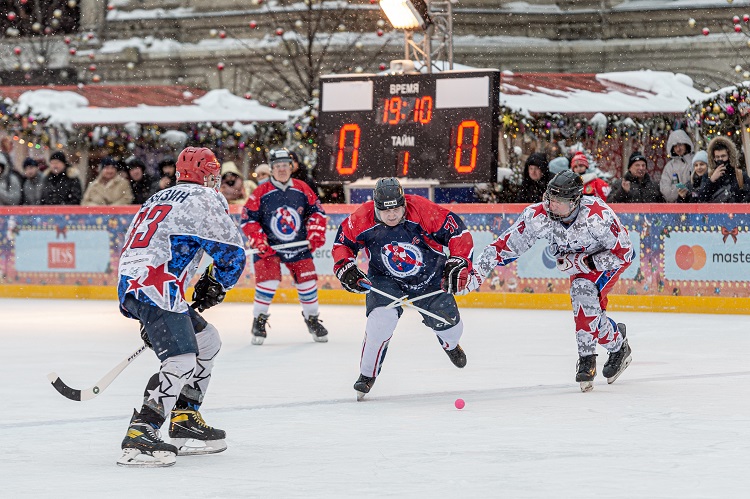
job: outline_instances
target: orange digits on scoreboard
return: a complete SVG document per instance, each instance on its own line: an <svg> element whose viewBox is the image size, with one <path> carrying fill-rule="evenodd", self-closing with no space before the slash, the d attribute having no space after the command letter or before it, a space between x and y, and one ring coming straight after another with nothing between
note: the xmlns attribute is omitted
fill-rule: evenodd
<svg viewBox="0 0 750 499"><path fill-rule="evenodd" d="M361 130L359 125L355 123L349 123L342 126L339 133L338 150L336 165L336 169L340 175L350 175L356 172L358 164ZM353 138L351 147L346 145L347 134L353 134ZM345 165L344 161L346 152L351 154L349 165Z"/></svg>
<svg viewBox="0 0 750 499"><path fill-rule="evenodd" d="M456 135L456 146L454 156L454 168L459 173L470 173L475 169L477 157L477 148L479 136L479 124L474 120L463 120L458 128ZM464 149L464 131L470 128L471 138L471 147L470 162L467 166L462 163L462 153Z"/></svg>

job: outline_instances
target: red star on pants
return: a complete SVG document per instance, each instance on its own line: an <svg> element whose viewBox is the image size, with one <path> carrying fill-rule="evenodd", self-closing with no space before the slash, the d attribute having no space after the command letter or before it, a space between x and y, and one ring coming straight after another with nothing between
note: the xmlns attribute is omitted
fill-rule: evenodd
<svg viewBox="0 0 750 499"><path fill-rule="evenodd" d="M577 330L589 331L589 332L593 331L592 324L594 321L598 319L598 315L587 316L584 311L583 306L579 306L578 311L574 318Z"/></svg>
<svg viewBox="0 0 750 499"><path fill-rule="evenodd" d="M603 214L606 208L598 203L597 200L590 205L588 205L589 211L589 215L588 213L587 218L589 218L595 215L598 215L603 221Z"/></svg>
<svg viewBox="0 0 750 499"><path fill-rule="evenodd" d="M540 215L547 215L547 213L544 207L544 203L540 203L536 205L537 206L533 209L534 213L534 214L531 219L535 218Z"/></svg>
<svg viewBox="0 0 750 499"><path fill-rule="evenodd" d="M165 286L168 282L176 282L177 278L166 270L167 261L158 267L147 266L148 273L145 279L141 283L141 287L153 286L157 291L162 296L166 295Z"/></svg>

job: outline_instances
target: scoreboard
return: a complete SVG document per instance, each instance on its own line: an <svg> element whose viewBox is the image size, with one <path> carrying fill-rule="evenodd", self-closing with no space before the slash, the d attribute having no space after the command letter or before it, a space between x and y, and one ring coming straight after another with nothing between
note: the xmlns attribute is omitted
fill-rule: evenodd
<svg viewBox="0 0 750 499"><path fill-rule="evenodd" d="M367 177L390 177L436 179L442 182L487 182L496 180L499 124L499 70L474 70L421 74L321 76L320 108L318 118L318 145L317 180L324 182L345 182Z"/></svg>

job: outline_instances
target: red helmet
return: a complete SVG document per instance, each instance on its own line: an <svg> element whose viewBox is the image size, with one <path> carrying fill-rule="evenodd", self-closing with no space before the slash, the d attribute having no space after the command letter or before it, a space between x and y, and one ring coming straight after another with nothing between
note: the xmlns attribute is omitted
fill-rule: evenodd
<svg viewBox="0 0 750 499"><path fill-rule="evenodd" d="M215 155L210 149L206 148L186 147L178 156L176 164L176 175L178 181L194 183L204 185L211 175L217 182L220 177L220 165Z"/></svg>

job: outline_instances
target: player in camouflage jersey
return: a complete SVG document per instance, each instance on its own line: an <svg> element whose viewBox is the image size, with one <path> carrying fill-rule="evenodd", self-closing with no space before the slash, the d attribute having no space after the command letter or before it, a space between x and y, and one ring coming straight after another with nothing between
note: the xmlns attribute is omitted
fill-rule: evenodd
<svg viewBox="0 0 750 499"><path fill-rule="evenodd" d="M218 331L195 311L217 305L242 274L246 261L241 233L228 214L228 203L218 192L220 166L210 149L188 147L180 153L177 163L177 185L158 192L145 202L129 227L120 259L118 292L121 311L125 316L140 320L142 337L161 361L161 369L148 380L141 410L134 412L127 434L122 444L123 455L117 463L126 466L168 466L174 464L176 455L213 453L225 450L225 432L206 425L198 411L208 386L215 358L221 345ZM214 260L195 285L192 308L185 300L185 292L198 267L204 252ZM158 431L171 413L169 432L173 445L163 442Z"/></svg>
<svg viewBox="0 0 750 499"><path fill-rule="evenodd" d="M485 279L497 265L504 266L514 261L539 239L547 239L551 250L557 259L557 269L570 275L570 292L575 322L579 357L576 378L584 392L591 390L596 372L596 343L601 344L610 354L602 372L610 384L614 382L631 362L631 350L625 335L625 325L606 317L607 295L634 257L634 250L627 231L611 208L600 198L582 195L584 185L580 176L569 170L559 173L550 181L542 202L533 204L526 208L513 225L484 250L477 265L477 270Z"/></svg>

